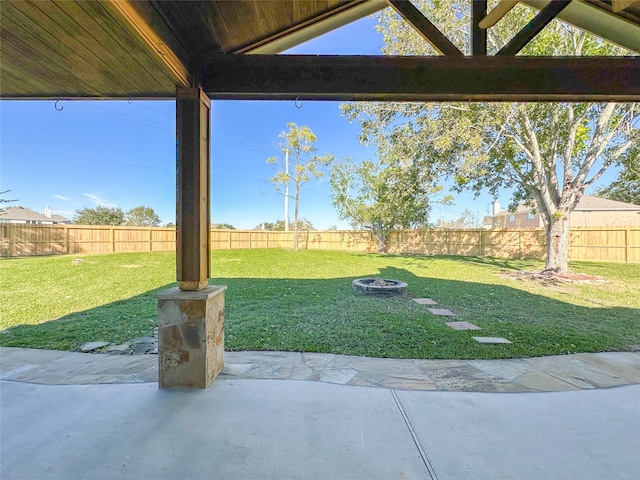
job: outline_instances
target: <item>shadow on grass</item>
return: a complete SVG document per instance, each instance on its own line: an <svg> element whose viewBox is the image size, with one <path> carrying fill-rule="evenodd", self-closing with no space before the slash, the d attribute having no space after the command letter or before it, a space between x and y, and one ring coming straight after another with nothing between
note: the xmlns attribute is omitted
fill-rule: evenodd
<svg viewBox="0 0 640 480"><path fill-rule="evenodd" d="M353 293L351 282L356 278L302 279L270 278L238 278L212 279L211 284L227 284L226 305L225 345L227 350L263 350L337 353L376 357L442 359L510 358L583 352L631 350L640 345L640 308L593 308L576 305L507 286L418 276L403 268L385 267L368 275L357 275L399 280L409 283L409 296L400 298L376 298ZM36 325L14 327L0 337L0 345L75 350L85 342L99 340L123 343L135 337L153 335L156 319L155 293L173 285L166 286L140 295ZM411 301L415 296L435 299L438 308L448 308L457 314L455 318L436 316L429 313L426 306ZM453 321L470 321L483 329L479 331L455 331L444 324ZM504 337L514 343L504 345L479 345L472 336Z"/></svg>
<svg viewBox="0 0 640 480"><path fill-rule="evenodd" d="M58 319L34 325L17 325L6 330L0 335L0 346L10 346L74 351L79 349L83 344L92 341L106 341L116 344L124 343L134 338L153 335L156 324L156 301L153 294L175 285L175 282L127 299L121 300L83 311L71 313Z"/></svg>

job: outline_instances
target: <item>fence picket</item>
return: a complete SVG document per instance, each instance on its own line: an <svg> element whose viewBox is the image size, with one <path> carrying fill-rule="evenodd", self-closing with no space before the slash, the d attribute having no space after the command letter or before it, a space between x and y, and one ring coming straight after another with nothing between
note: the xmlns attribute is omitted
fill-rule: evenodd
<svg viewBox="0 0 640 480"><path fill-rule="evenodd" d="M154 251L175 251L175 228L81 226L77 225L39 225L5 224L3 229L2 248L0 252L5 256L17 257L54 254L90 254L114 252ZM392 231L388 238L387 246L390 253L469 255L517 258L527 257L545 258L545 237L543 229L505 229L485 230L481 229L449 230L429 230ZM629 263L640 263L640 227L579 227L571 230L570 260L605 261ZM335 250L361 252L376 252L377 243L369 231L302 231L300 235L300 249ZM268 248L293 248L293 232L234 230L211 230L211 249Z"/></svg>

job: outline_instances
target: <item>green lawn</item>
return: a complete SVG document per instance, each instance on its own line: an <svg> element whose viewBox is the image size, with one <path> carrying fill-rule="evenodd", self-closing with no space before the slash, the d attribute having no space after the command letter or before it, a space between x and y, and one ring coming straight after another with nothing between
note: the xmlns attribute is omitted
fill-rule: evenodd
<svg viewBox="0 0 640 480"><path fill-rule="evenodd" d="M297 253L280 250L213 251L211 284L227 284L225 338L226 350L269 350L327 352L380 357L411 358L502 358L598 351L640 350L640 265L577 262L572 264L572 270L605 277L609 283L595 286L579 285L542 286L530 281L505 279L500 273L521 269L540 269L543 263L533 260L508 260L471 257L429 257L302 251ZM108 255L39 257L0 260L0 331L0 345L75 350L86 341L101 340L122 343L137 336L152 335L155 322L154 292L174 285L174 253L129 253ZM396 299L363 297L352 292L351 280L371 276L396 279L409 283L410 297ZM471 321L482 328L482 332L454 331L443 324L448 319L429 314L424 306L411 302L411 297L429 297L457 313L456 321ZM512 345L479 345L470 337L478 335L510 338Z"/></svg>

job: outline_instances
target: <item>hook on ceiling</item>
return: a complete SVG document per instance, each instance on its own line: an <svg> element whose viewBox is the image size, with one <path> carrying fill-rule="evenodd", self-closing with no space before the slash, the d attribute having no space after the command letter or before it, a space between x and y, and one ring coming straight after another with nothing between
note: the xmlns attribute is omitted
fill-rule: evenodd
<svg viewBox="0 0 640 480"><path fill-rule="evenodd" d="M61 111L65 108L61 105L59 109L58 107L58 104L60 101L59 97L55 102L54 107L57 111Z"/></svg>
<svg viewBox="0 0 640 480"><path fill-rule="evenodd" d="M299 98L300 97L296 97L296 99L294 101L295 107L299 109L303 107L303 104L302 103L298 104Z"/></svg>

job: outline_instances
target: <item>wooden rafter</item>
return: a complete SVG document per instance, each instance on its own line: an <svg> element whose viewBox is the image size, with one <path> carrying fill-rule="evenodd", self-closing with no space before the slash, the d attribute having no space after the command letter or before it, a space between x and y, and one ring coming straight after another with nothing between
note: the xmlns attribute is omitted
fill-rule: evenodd
<svg viewBox="0 0 640 480"><path fill-rule="evenodd" d="M498 3L494 9L481 20L478 24L480 28L485 29L489 28L493 26L497 23L512 9L518 4L518 0L503 0Z"/></svg>
<svg viewBox="0 0 640 480"><path fill-rule="evenodd" d="M142 16L134 4L129 0L107 0L108 4L125 19L128 23L151 48L153 51L174 75L178 83L183 86L188 86L190 82L190 75L189 70L182 60L158 33L156 29ZM173 43L177 44L177 40Z"/></svg>
<svg viewBox="0 0 640 480"><path fill-rule="evenodd" d="M552 0L550 2L497 53L497 55L515 55L523 48L563 10L570 4L572 0Z"/></svg>
<svg viewBox="0 0 640 480"><path fill-rule="evenodd" d="M408 0L387 0L388 4L402 17L439 53L445 55L462 56L463 54L436 26L432 23Z"/></svg>
<svg viewBox="0 0 640 480"><path fill-rule="evenodd" d="M545 57L477 56L473 57L445 56L430 57L265 55L216 55L206 59L203 75L203 88L212 99L284 99L392 101L640 101L640 58L628 57Z"/></svg>

